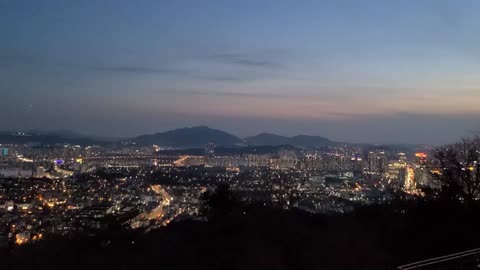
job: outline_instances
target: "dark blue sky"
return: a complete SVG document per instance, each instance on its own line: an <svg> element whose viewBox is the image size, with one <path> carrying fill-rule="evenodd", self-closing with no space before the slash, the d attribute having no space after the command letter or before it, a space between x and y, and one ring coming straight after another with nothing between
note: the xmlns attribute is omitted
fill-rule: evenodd
<svg viewBox="0 0 480 270"><path fill-rule="evenodd" d="M336 140L363 142L445 143L480 129L480 15L480 1L417 1L284 1L280 0L264 1L165 1L93 1L27 1L0 0L0 121L4 130L19 129L70 129L86 133L119 137L159 131L191 125L207 125L243 136L266 131L289 135L301 133L324 135Z"/></svg>

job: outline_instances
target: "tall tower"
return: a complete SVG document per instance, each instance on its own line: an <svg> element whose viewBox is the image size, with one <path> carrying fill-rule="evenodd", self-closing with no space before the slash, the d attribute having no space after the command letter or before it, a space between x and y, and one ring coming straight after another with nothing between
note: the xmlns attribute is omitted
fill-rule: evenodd
<svg viewBox="0 0 480 270"><path fill-rule="evenodd" d="M388 165L388 161L385 152L381 151L383 152L379 152L377 158L377 163L378 165L377 172L382 174L387 172Z"/></svg>

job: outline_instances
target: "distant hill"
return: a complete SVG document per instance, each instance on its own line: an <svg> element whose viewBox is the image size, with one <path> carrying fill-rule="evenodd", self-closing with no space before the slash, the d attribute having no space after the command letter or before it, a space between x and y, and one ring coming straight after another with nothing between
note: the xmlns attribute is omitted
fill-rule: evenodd
<svg viewBox="0 0 480 270"><path fill-rule="evenodd" d="M53 134L47 134L25 133L0 133L0 144L28 144L51 145L61 144L82 145L87 145L102 144L106 142L100 141L93 139L85 137L64 137L59 135Z"/></svg>
<svg viewBox="0 0 480 270"><path fill-rule="evenodd" d="M245 138L245 140L249 145L253 145L262 146L269 145L273 146L278 145L288 145L306 147L319 147L328 146L336 143L324 137L316 136L303 135L299 135L292 137L287 137L269 133L262 133L258 135Z"/></svg>
<svg viewBox="0 0 480 270"><path fill-rule="evenodd" d="M249 145L260 146L264 146L268 145L273 146L282 145L286 145L290 144L290 142L291 138L274 134L270 133L261 133L257 135L245 138L245 140Z"/></svg>
<svg viewBox="0 0 480 270"><path fill-rule="evenodd" d="M116 137L108 137L92 135L87 135L73 131L69 130L56 130L54 131L47 132L44 134L48 135L52 135L57 136L64 138L71 139L88 139L101 143L116 142L121 140L124 138Z"/></svg>
<svg viewBox="0 0 480 270"><path fill-rule="evenodd" d="M299 135L298 135L291 138L292 144L296 146L315 147L331 145L335 143L333 142L328 139L324 137L319 136Z"/></svg>
<svg viewBox="0 0 480 270"><path fill-rule="evenodd" d="M36 134L47 135L56 136L64 138L72 139L72 138L76 139L83 138L90 138L90 137L80 133L75 132L75 131L68 130L64 129L66 130L62 130L44 131L45 132L39 131L31 131L30 133Z"/></svg>
<svg viewBox="0 0 480 270"><path fill-rule="evenodd" d="M218 146L235 146L244 144L243 140L231 134L218 130L209 128L205 126L198 126L196 127L182 128L150 135L144 135L133 138L132 141L140 145L149 145L156 144L161 146L180 147L184 148L191 147L203 147L211 142Z"/></svg>

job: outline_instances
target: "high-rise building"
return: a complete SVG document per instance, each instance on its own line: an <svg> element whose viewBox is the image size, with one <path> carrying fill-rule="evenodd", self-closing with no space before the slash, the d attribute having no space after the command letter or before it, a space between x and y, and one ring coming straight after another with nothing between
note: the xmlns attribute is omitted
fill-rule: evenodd
<svg viewBox="0 0 480 270"><path fill-rule="evenodd" d="M378 173L379 173L383 174L387 172L388 166L388 160L386 155L385 152L381 151L383 152L379 152L378 159Z"/></svg>
<svg viewBox="0 0 480 270"><path fill-rule="evenodd" d="M388 166L388 161L385 152L381 151L376 151L378 152L369 152L368 157L368 171L372 173L376 173L383 174L387 172Z"/></svg>
<svg viewBox="0 0 480 270"><path fill-rule="evenodd" d="M360 154L356 153L352 156L351 161L351 168L354 173L361 173L363 170L363 161Z"/></svg>
<svg viewBox="0 0 480 270"><path fill-rule="evenodd" d="M369 152L368 157L368 171L372 173L375 172L376 172L376 164L377 156L375 152Z"/></svg>
<svg viewBox="0 0 480 270"><path fill-rule="evenodd" d="M388 164L388 177L393 180L397 180L401 183L403 183L405 180L405 176L406 172L405 172L407 164L403 161L393 161Z"/></svg>

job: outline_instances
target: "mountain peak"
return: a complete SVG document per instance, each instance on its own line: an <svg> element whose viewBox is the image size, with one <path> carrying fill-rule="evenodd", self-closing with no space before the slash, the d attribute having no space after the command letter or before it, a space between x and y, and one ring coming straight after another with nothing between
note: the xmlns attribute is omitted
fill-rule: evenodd
<svg viewBox="0 0 480 270"><path fill-rule="evenodd" d="M174 147L203 147L209 143L213 143L217 145L228 146L232 146L240 144L244 141L233 135L223 131L210 128L206 126L195 126L193 127L187 127L154 134L152 135L147 135L139 136L133 139L138 144L146 145L153 144Z"/></svg>

